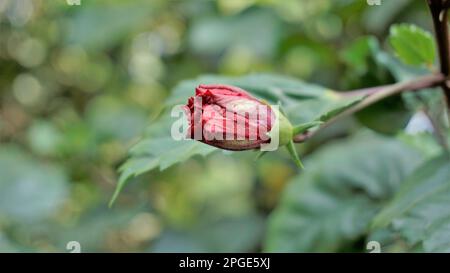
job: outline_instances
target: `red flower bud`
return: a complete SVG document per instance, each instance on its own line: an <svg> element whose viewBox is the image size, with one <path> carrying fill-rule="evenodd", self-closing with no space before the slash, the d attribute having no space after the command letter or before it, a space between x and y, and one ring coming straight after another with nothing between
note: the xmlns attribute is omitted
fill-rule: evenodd
<svg viewBox="0 0 450 273"><path fill-rule="evenodd" d="M187 113L189 126L188 137L222 149L233 150L246 150L258 148L263 144L270 142L269 132L271 131L276 119L276 112L268 105L255 98L245 91L237 87L222 85L201 85L196 88L195 96L190 98L185 108Z"/></svg>

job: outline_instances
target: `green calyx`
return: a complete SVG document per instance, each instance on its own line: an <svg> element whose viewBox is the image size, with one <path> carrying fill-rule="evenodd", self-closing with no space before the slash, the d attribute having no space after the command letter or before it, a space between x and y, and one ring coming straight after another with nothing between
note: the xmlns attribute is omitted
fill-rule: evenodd
<svg viewBox="0 0 450 273"><path fill-rule="evenodd" d="M273 135L278 131L278 147L286 146L288 150L294 161L298 167L303 168L303 166L301 162L295 149L293 141L294 133L294 128L290 122L281 111L277 109L273 109L276 116L276 121L269 135L272 139L276 136ZM265 154L265 151L261 151L256 158L259 158Z"/></svg>
<svg viewBox="0 0 450 273"><path fill-rule="evenodd" d="M294 128L290 122L280 111L276 111L276 114L278 118L278 123L279 129L278 127L279 133L279 146L284 146L288 144L292 139L294 135Z"/></svg>
<svg viewBox="0 0 450 273"><path fill-rule="evenodd" d="M272 140L273 141L276 137L278 140L278 147L284 146L288 144L290 140L292 140L294 132L293 127L289 120L277 109L272 108L273 111L276 117L275 122L272 127L270 132L266 133Z"/></svg>
<svg viewBox="0 0 450 273"><path fill-rule="evenodd" d="M303 165L295 148L293 139L295 135L300 134L305 132L309 129L318 126L323 123L320 121L314 121L293 126L291 123L279 109L273 109L275 114L277 118L273 128L271 132L269 132L269 137L274 138L273 133L278 132L278 147L285 146L295 163L299 168L303 168ZM262 157L266 152L261 150L257 157L258 158Z"/></svg>

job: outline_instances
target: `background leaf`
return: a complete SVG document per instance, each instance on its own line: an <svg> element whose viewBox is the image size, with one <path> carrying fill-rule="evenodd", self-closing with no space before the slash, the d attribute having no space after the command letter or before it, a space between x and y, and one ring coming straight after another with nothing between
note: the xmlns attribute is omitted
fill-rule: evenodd
<svg viewBox="0 0 450 273"><path fill-rule="evenodd" d="M434 63L435 57L435 44L432 35L428 32L413 25L401 24L399 25L395 25L390 28L390 35L389 40L397 55L404 63L412 65L420 65L424 64L430 66Z"/></svg>
<svg viewBox="0 0 450 273"><path fill-rule="evenodd" d="M233 218L200 225L194 232L190 231L176 230L167 231L153 246L150 250L152 252L245 252L252 251L256 248L263 234L263 219L257 215L248 215L245 217Z"/></svg>
<svg viewBox="0 0 450 273"><path fill-rule="evenodd" d="M77 44L90 49L100 49L107 48L123 39L136 26L148 20L150 14L155 11L148 9L141 9L142 1L137 1L131 4L129 3L121 3L117 5L110 6L102 4L98 5L94 5L84 9L68 19L68 33L66 39L67 44ZM133 17L128 15L133 13Z"/></svg>
<svg viewBox="0 0 450 273"><path fill-rule="evenodd" d="M422 244L423 250L432 252L436 251L441 252L446 252L450 251L450 241L447 235L450 222L450 211L448 204L450 201L450 162L446 156L441 156L430 160L425 163L407 178L394 197L391 203L382 210L373 220L372 227L375 230L386 226L392 224L393 229L401 233L406 239L410 246L417 244Z"/></svg>
<svg viewBox="0 0 450 273"><path fill-rule="evenodd" d="M280 33L280 22L269 13L259 10L252 10L244 18L239 16L224 18L199 16L195 21L189 33L189 44L195 52L205 54L218 54L223 52L231 45L235 47L245 46L249 46L260 56L268 56L272 55L276 46L275 42L279 39Z"/></svg>
<svg viewBox="0 0 450 273"><path fill-rule="evenodd" d="M328 252L339 251L351 246L359 237L364 235L371 219L386 199L393 194L401 182L420 162L420 156L406 146L397 141L374 135L363 134L345 141L340 141L321 150L306 161L306 167L304 172L293 179L285 190L281 202L270 218L269 227L266 243L266 250L278 252Z"/></svg>
<svg viewBox="0 0 450 273"><path fill-rule="evenodd" d="M205 156L217 149L215 148L193 140L174 141L171 137L158 139L149 139L142 141L135 146L132 152L132 157L124 163L120 169L121 173L116 189L110 202L110 207L118 196L118 195L130 178L152 170L159 167L159 170L163 171L173 165L184 161L196 155L200 155Z"/></svg>

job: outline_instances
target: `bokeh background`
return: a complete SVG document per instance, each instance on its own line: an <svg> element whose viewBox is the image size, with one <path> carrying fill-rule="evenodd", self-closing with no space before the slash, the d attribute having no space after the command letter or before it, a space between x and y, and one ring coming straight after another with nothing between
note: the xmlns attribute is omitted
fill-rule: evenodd
<svg viewBox="0 0 450 273"><path fill-rule="evenodd" d="M115 0L81 0L81 6L69 5L65 0L0 0L0 251L24 252L66 252L67 241L78 241L85 252L259 251L263 249L269 215L277 204L284 186L298 171L285 153L273 153L255 164L251 153L229 154L216 153L206 159L197 157L162 172L154 171L136 178L129 184L111 209L107 205L118 179L117 168L127 159L127 152L161 110L162 103L178 82L204 74L243 75L253 72L267 72L288 75L341 90L392 82L393 78L382 70L373 69L359 59L357 39L365 35L374 35L384 41L393 22L411 22L430 30L430 21L424 1L403 0L385 1L379 6L369 6L365 0L146 0L129 1ZM320 146L317 141L302 148L306 157ZM353 126L350 120L343 127Z"/></svg>

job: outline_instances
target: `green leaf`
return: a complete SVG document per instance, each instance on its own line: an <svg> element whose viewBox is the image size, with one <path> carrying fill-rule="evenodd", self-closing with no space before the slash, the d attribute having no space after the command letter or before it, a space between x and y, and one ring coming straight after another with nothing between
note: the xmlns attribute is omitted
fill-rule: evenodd
<svg viewBox="0 0 450 273"><path fill-rule="evenodd" d="M121 174L114 193L110 201L109 206L111 207L130 178L134 177L159 167L159 170L162 171L180 162L182 162L196 155L200 155L205 156L217 149L202 143L189 140L175 141L169 137L165 138L155 138L145 139L135 145L131 150L131 156L120 168Z"/></svg>
<svg viewBox="0 0 450 273"><path fill-rule="evenodd" d="M392 75L395 80L399 81L404 81L409 80L421 75L425 75L429 73L429 71L427 68L418 66L411 66L404 63L393 55L383 50L380 45L378 41L373 37L369 37L370 41L370 46L371 54L375 62L379 65L385 68Z"/></svg>
<svg viewBox="0 0 450 273"><path fill-rule="evenodd" d="M428 161L415 171L403 184L389 205L382 210L374 219L371 226L373 230L386 227L390 224L405 237L410 245L421 243L425 251L433 252L450 251L450 239L448 236L448 230L450 226L450 208L448 205L450 201L450 160L445 156L439 156Z"/></svg>
<svg viewBox="0 0 450 273"><path fill-rule="evenodd" d="M289 77L265 74L255 74L241 77L232 77L208 75L192 80L183 81L176 87L166 103L166 111L162 113L162 117L148 128L147 134L130 152L130 159L120 168L121 174L117 188L109 205L111 205L129 179L143 173L157 168L161 171L175 164L185 161L195 155L207 155L217 149L207 145L190 140L175 141L170 136L170 127L174 119L170 118L170 108L176 105L185 104L190 96L194 96L195 88L200 84L226 84L238 86L248 91L257 97L273 105L282 104L290 121L295 124L318 124L338 114L361 100L361 96L345 97L336 92L321 86L308 83Z"/></svg>
<svg viewBox="0 0 450 273"><path fill-rule="evenodd" d="M428 161L414 172L402 185L392 202L380 212L374 220L372 224L373 228L379 228L387 226L396 217L406 212L416 205L420 201L435 193L437 191L442 189L441 187L447 187L450 171L448 159L442 156Z"/></svg>
<svg viewBox="0 0 450 273"><path fill-rule="evenodd" d="M392 26L390 30L390 36L389 40L397 55L404 63L411 65L424 65L430 66L434 63L435 57L435 45L432 34L414 25L401 24Z"/></svg>
<svg viewBox="0 0 450 273"><path fill-rule="evenodd" d="M381 203L393 194L401 182L421 161L419 155L401 142L370 134L362 134L344 141L337 142L324 148L307 159L305 170L291 181L285 189L281 202L270 218L268 235L265 246L267 251L284 252L331 252L341 250L352 243L365 233L372 218L380 207Z"/></svg>

